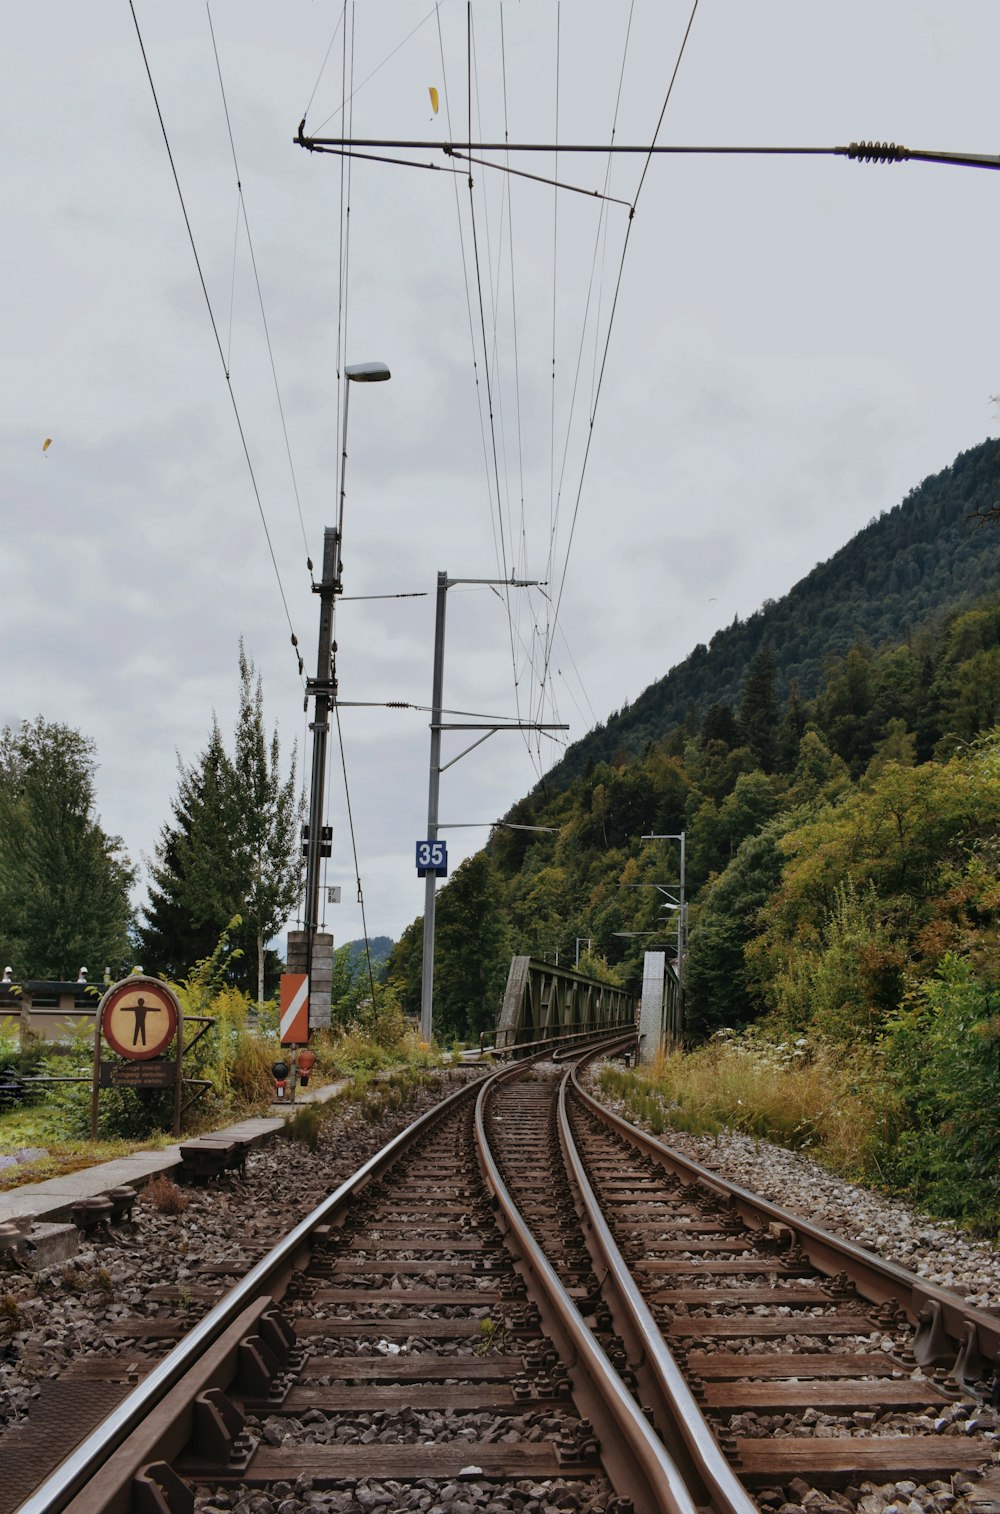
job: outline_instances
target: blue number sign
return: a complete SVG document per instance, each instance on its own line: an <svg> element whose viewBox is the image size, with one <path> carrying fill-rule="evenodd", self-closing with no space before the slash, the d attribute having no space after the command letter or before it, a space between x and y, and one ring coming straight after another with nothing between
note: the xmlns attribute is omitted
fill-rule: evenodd
<svg viewBox="0 0 1000 1514"><path fill-rule="evenodd" d="M432 873L439 877L448 877L447 848L446 842L439 840L424 840L416 842L416 862L417 874L422 877Z"/></svg>

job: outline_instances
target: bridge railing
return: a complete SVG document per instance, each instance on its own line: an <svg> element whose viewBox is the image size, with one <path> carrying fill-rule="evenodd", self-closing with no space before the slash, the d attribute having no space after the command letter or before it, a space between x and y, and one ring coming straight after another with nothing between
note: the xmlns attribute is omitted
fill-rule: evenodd
<svg viewBox="0 0 1000 1514"><path fill-rule="evenodd" d="M634 995L621 988L527 956L516 956L512 960L493 1047L497 1054L534 1049L572 1037L601 1034L618 1027L629 1028L635 1024L637 1004Z"/></svg>

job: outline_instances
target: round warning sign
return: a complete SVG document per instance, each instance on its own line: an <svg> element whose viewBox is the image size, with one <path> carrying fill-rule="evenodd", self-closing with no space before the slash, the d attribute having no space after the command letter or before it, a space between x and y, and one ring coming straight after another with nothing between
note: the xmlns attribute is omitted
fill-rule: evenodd
<svg viewBox="0 0 1000 1514"><path fill-rule="evenodd" d="M122 1056L132 1060L148 1060L161 1054L169 1045L176 1034L178 1019L177 1003L171 990L157 979L133 976L112 988L101 1003L101 1030L110 1047Z"/></svg>

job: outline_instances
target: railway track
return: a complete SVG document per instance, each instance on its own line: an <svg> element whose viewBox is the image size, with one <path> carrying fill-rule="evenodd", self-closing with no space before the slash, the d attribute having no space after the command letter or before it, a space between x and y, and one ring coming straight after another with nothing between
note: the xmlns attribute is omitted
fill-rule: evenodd
<svg viewBox="0 0 1000 1514"><path fill-rule="evenodd" d="M947 1355L956 1376L989 1378L1000 1343L1000 1322L833 1238L680 1160L590 1099L576 1077L577 1057L519 1063L449 1097L374 1157L256 1266L25 1503L23 1513L188 1510L198 1506L263 1509L342 1508L523 1507L744 1514L789 1502L846 1507L864 1482L920 1486L976 1474L996 1456L989 1436L943 1434L959 1386L934 1368ZM979 1503L987 1510L992 1486L988 1472Z"/></svg>

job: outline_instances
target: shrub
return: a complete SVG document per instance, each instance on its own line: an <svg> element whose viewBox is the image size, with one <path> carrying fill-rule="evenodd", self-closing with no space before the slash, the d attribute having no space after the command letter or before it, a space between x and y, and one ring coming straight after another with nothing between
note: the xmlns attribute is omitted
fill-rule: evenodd
<svg viewBox="0 0 1000 1514"><path fill-rule="evenodd" d="M695 1134L715 1134L727 1127L799 1150L810 1150L836 1172L859 1177L869 1167L871 1151L882 1141L884 1133L878 1109L885 1104L872 1096L881 1076L876 1056L857 1050L849 1056L825 1043L800 1037L795 1042L772 1041L759 1034L720 1032L708 1044L689 1054L662 1052L651 1065L632 1072L606 1067L601 1076L601 1087L624 1102L628 1111L658 1134L669 1127Z"/></svg>
<svg viewBox="0 0 1000 1514"><path fill-rule="evenodd" d="M190 1201L189 1196L184 1193L173 1180L164 1173L148 1181L145 1190L145 1196L159 1213L171 1215L178 1215L186 1210Z"/></svg>
<svg viewBox="0 0 1000 1514"><path fill-rule="evenodd" d="M935 975L918 983L888 1025L881 1045L900 1104L903 1125L895 1142L888 1143L882 1155L887 1175L943 1216L958 1219L987 1234L1000 1233L1000 1057L1000 1005L966 960L946 953Z"/></svg>
<svg viewBox="0 0 1000 1514"><path fill-rule="evenodd" d="M396 988L388 984L375 984L374 989L374 1000L370 998L361 1001L357 1007L356 1028L380 1047L389 1051L395 1051L399 1049L407 1032L407 1024L400 1005Z"/></svg>
<svg viewBox="0 0 1000 1514"><path fill-rule="evenodd" d="M313 1104L304 1104L297 1107L294 1113L285 1120L283 1133L285 1137L303 1144L311 1151L315 1151L318 1147L322 1124L320 1106Z"/></svg>

